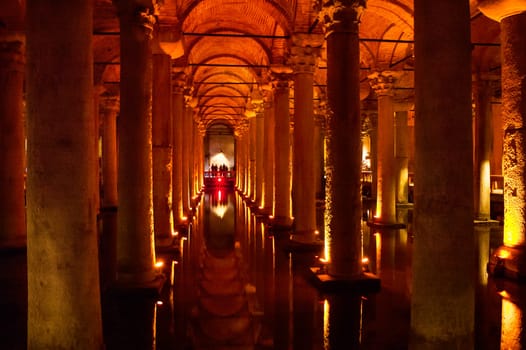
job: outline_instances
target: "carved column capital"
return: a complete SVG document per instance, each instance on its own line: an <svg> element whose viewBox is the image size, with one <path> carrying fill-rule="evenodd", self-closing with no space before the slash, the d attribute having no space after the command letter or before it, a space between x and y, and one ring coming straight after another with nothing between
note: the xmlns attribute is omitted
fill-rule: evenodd
<svg viewBox="0 0 526 350"><path fill-rule="evenodd" d="M316 67L317 63L324 40L323 36L316 34L305 34L301 33L299 34L294 34L291 39L290 55L288 59L288 63L292 68L295 73L313 73Z"/></svg>
<svg viewBox="0 0 526 350"><path fill-rule="evenodd" d="M143 41L152 39L153 37L154 26L156 22L154 8L147 7L134 3L130 3L120 0L114 0L118 11L118 15L121 23L121 27L129 26L129 28L136 40Z"/></svg>
<svg viewBox="0 0 526 350"><path fill-rule="evenodd" d="M320 21L326 26L326 35L329 35L333 32L348 32L358 34L358 27L361 15L366 5L366 0L318 0L316 6L319 10L319 15Z"/></svg>
<svg viewBox="0 0 526 350"><path fill-rule="evenodd" d="M175 94L184 94L185 90L186 84L187 75L183 72L176 72L172 74L172 92Z"/></svg>
<svg viewBox="0 0 526 350"><path fill-rule="evenodd" d="M108 116L113 115L117 115L115 114L119 111L120 105L120 100L118 95L108 94L104 93L101 95L100 104L100 109L103 114Z"/></svg>
<svg viewBox="0 0 526 350"><path fill-rule="evenodd" d="M479 8L482 13L489 18L499 22L508 17L519 14L526 11L526 2L522 1L512 0L478 0L474 1L474 5Z"/></svg>
<svg viewBox="0 0 526 350"><path fill-rule="evenodd" d="M293 78L292 73L292 68L286 66L272 67L271 71L272 83L271 81L274 91L282 91L290 88L290 83Z"/></svg>
<svg viewBox="0 0 526 350"><path fill-rule="evenodd" d="M371 87L375 92L379 96L394 96L394 89L396 81L399 79L400 73L398 72L384 71L382 72L377 72L373 73L368 76Z"/></svg>

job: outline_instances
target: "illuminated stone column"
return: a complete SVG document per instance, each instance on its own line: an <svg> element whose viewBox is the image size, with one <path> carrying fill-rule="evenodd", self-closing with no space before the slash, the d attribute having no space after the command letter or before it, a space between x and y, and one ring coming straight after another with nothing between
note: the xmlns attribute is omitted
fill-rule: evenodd
<svg viewBox="0 0 526 350"><path fill-rule="evenodd" d="M326 251L325 258L328 262L328 275L336 279L360 281L363 276L361 246L361 144L360 137L361 127L360 104L359 41L358 36L360 15L364 7L365 1L324 1L322 12L326 28L327 52L327 84L328 106L326 142L326 202L325 224L326 238L325 247Z"/></svg>
<svg viewBox="0 0 526 350"><path fill-rule="evenodd" d="M185 111L184 89L186 77L184 73L179 72L175 72L173 77L172 86L172 109L173 127L172 131L173 135L172 182L172 209L175 228L185 224L183 218L185 215L183 204L183 122Z"/></svg>
<svg viewBox="0 0 526 350"><path fill-rule="evenodd" d="M0 171L0 221L0 247L26 247L26 223L25 200L25 168L25 140L23 102L24 84L25 54L24 43L25 39L21 36L13 36L11 37L0 37L0 92L0 129L3 133L0 142L0 159L2 159L2 171Z"/></svg>
<svg viewBox="0 0 526 350"><path fill-rule="evenodd" d="M322 181L324 173L323 171L324 165L324 154L325 114L325 110L318 109L318 113L315 113L314 120L315 124L314 129L314 165L315 187L315 194L316 200L324 200L324 181Z"/></svg>
<svg viewBox="0 0 526 350"><path fill-rule="evenodd" d="M273 73L275 77L274 86L275 130L275 144L274 187L273 227L278 228L290 228L292 224L291 211L291 186L290 153L290 128L289 105L289 82L291 77L290 70L285 67L273 67Z"/></svg>
<svg viewBox="0 0 526 350"><path fill-rule="evenodd" d="M411 349L473 349L474 332L475 258L473 218L473 162L471 84L471 56L469 3L455 0L432 2L425 0L415 0L415 167L414 242L412 264L413 279L411 305ZM448 117L444 118L445 111Z"/></svg>
<svg viewBox="0 0 526 350"><path fill-rule="evenodd" d="M396 72L384 71L386 72L376 73L369 75L370 83L376 94L378 99L378 121L377 128L378 132L377 143L377 184L376 207L374 222L381 225L387 225L396 224L396 172L394 136L394 85L396 78Z"/></svg>
<svg viewBox="0 0 526 350"><path fill-rule="evenodd" d="M504 179L504 245L497 250L490 260L490 269L492 273L503 273L511 277L526 277L526 216L524 212L526 205L526 132L525 128L526 112L526 53L523 36L526 29L526 3L522 1L498 0L500 1L479 1L479 7L482 13L491 18L500 22L501 32L501 45L502 67L501 81L502 97L502 121L504 133L503 173Z"/></svg>
<svg viewBox="0 0 526 350"><path fill-rule="evenodd" d="M256 175L257 177L256 168L256 145L257 135L256 116L254 115L248 119L249 123L248 153L249 167L248 181L249 191L248 196L253 203L256 199Z"/></svg>
<svg viewBox="0 0 526 350"><path fill-rule="evenodd" d="M27 49L27 72L26 76L28 149L27 202L28 243L27 248L27 349L104 349L103 341L98 263L98 235L96 221L98 198L94 180L99 176L95 165L97 161L95 128L93 122L93 58L92 51L93 25L92 21L93 1L58 2L51 4L45 0L36 0L28 4L26 21ZM0 94L14 94L15 92L3 90ZM10 77L16 81L19 72Z"/></svg>
<svg viewBox="0 0 526 350"><path fill-rule="evenodd" d="M275 121L273 96L271 91L266 91L265 95L264 110L264 173L264 209L266 213L271 213L274 199L274 161L275 153L274 149L275 145Z"/></svg>
<svg viewBox="0 0 526 350"><path fill-rule="evenodd" d="M313 75L321 46L324 40L323 36L311 34L293 34L292 39L291 54L288 62L293 69L294 87L294 121L293 144L292 201L294 220L294 231L293 240L305 243L312 243L316 241L316 209L315 168L314 119L313 86L314 80Z"/></svg>
<svg viewBox="0 0 526 350"><path fill-rule="evenodd" d="M116 210L118 206L118 201L117 180L118 176L117 157L117 116L119 109L119 105L118 96L105 96L100 109L103 119L102 125L103 129L102 134L102 184L103 194L102 207L105 209L111 209Z"/></svg>
<svg viewBox="0 0 526 350"><path fill-rule="evenodd" d="M485 221L490 219L491 172L490 165L492 142L492 131L491 99L492 93L489 80L482 80L479 75L474 83L475 107L475 187L475 219Z"/></svg>
<svg viewBox="0 0 526 350"><path fill-rule="evenodd" d="M190 183L189 179L190 171L190 158L189 154L192 150L191 149L191 136L189 128L193 119L193 112L192 107L186 105L182 121L183 134L182 141L182 194L184 215L183 219L186 221L189 214L190 202ZM188 103L190 99L186 98Z"/></svg>
<svg viewBox="0 0 526 350"><path fill-rule="evenodd" d="M172 168L173 136L171 75L171 56L164 54L154 54L153 59L152 102L152 141L153 163L153 206L154 222L155 242L156 246L170 246L173 242L172 232L173 226L171 219L172 201Z"/></svg>
<svg viewBox="0 0 526 350"><path fill-rule="evenodd" d="M153 10L132 4L117 2L119 15L121 59L120 84L121 106L118 127L118 179L119 205L117 247L117 282L118 286L133 288L151 287L150 283L156 280L153 222L152 175L152 65L151 39L154 21Z"/></svg>
<svg viewBox="0 0 526 350"><path fill-rule="evenodd" d="M395 130L396 134L395 139L395 150L396 172L396 202L399 203L404 204L408 203L409 180L408 176L409 150L409 141L408 116L407 110L403 111L399 111L395 112Z"/></svg>
<svg viewBox="0 0 526 350"><path fill-rule="evenodd" d="M263 105L260 105L256 113L256 175L255 198L258 208L262 206L264 193L263 189L264 181L264 165L265 167L264 158L264 136L265 132L264 125L264 114Z"/></svg>
<svg viewBox="0 0 526 350"><path fill-rule="evenodd" d="M187 169L188 175L188 187L189 205L190 211L193 207L192 198L194 194L195 179L194 175L195 159L195 152L197 151L195 148L195 133L194 116L196 111L195 108L192 111L191 117L188 121L187 129L188 135L187 153L188 155L188 165Z"/></svg>

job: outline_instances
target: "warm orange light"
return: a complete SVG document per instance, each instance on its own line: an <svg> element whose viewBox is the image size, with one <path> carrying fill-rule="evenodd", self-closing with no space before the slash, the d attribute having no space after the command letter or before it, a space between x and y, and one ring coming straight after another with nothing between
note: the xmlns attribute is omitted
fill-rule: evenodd
<svg viewBox="0 0 526 350"><path fill-rule="evenodd" d="M497 256L498 258L502 259L506 259L510 257L510 252L507 250L502 250L502 249L498 251Z"/></svg>
<svg viewBox="0 0 526 350"><path fill-rule="evenodd" d="M174 238L175 237L179 235L179 232L174 230L172 230L171 234Z"/></svg>
<svg viewBox="0 0 526 350"><path fill-rule="evenodd" d="M368 264L369 262L369 261L368 257L363 257L361 261L362 261L362 264Z"/></svg>
<svg viewBox="0 0 526 350"><path fill-rule="evenodd" d="M159 300L155 303L158 305L163 305L163 301Z"/></svg>
<svg viewBox="0 0 526 350"><path fill-rule="evenodd" d="M155 267L158 268L162 268L164 266L164 262L162 261L158 261L155 263Z"/></svg>

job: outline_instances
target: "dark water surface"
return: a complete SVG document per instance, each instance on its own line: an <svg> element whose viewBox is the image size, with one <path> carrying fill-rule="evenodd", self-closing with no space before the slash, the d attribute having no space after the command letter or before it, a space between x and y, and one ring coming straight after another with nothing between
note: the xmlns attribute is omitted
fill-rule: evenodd
<svg viewBox="0 0 526 350"><path fill-rule="evenodd" d="M410 209L399 209L400 219L408 223L407 228L373 230L363 223L363 250L369 261L369 269L381 278L382 290L376 294L362 295L349 293L325 295L312 286L305 272L307 268L318 263L314 253L289 253L284 248L286 241L279 235L273 236L237 195L225 189L216 189L203 195L188 235L180 241L180 254L158 254L157 259L165 261L163 269L168 279L160 299L133 296L103 297L103 318L106 349L214 349L218 350L267 349L322 350L359 349L407 349L409 341L412 233ZM526 348L524 335L526 290L523 284L488 278L485 267L489 255L502 241L502 226L490 228L476 228L474 239L478 253L477 289L474 297L476 308L475 349L485 350ZM1 252L0 260L0 349L25 349L27 302L25 253ZM320 208L319 217L324 217Z"/></svg>

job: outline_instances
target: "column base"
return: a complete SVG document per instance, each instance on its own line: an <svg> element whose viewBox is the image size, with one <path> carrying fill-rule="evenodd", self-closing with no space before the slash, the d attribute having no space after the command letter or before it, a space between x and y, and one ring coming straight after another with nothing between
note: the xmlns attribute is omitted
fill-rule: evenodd
<svg viewBox="0 0 526 350"><path fill-rule="evenodd" d="M377 221L373 219L373 221L369 221L368 220L367 225L374 228L383 228L394 229L405 228L407 224L395 222L387 222Z"/></svg>
<svg viewBox="0 0 526 350"><path fill-rule="evenodd" d="M293 223L293 219L289 217L277 216L279 217L274 217L270 218L269 216L269 225L271 230L275 231L292 230Z"/></svg>
<svg viewBox="0 0 526 350"><path fill-rule="evenodd" d="M364 272L357 276L341 277L335 277L328 274L323 267L311 267L309 270L311 279L316 287L323 292L328 293L341 293L348 292L371 293L378 292L381 288L380 278L373 274L368 272Z"/></svg>
<svg viewBox="0 0 526 350"><path fill-rule="evenodd" d="M414 203L406 202L398 202L397 204L396 202L396 207L399 208L412 208L414 207Z"/></svg>
<svg viewBox="0 0 526 350"><path fill-rule="evenodd" d="M495 277L503 277L522 281L526 281L526 252L525 247L508 247L503 245L496 249L490 257L487 267L487 272Z"/></svg>
<svg viewBox="0 0 526 350"><path fill-rule="evenodd" d="M311 232L295 232L289 236L291 237L284 248L286 251L293 252L321 252L324 248L324 241L315 237L312 240L311 238L315 231Z"/></svg>
<svg viewBox="0 0 526 350"><path fill-rule="evenodd" d="M474 221L474 225L478 227L479 226L499 226L500 224L500 222L496 220L488 219L475 219Z"/></svg>
<svg viewBox="0 0 526 350"><path fill-rule="evenodd" d="M169 247L173 245L174 243L174 238L170 233L170 236L155 237L155 247L156 249L161 248Z"/></svg>

